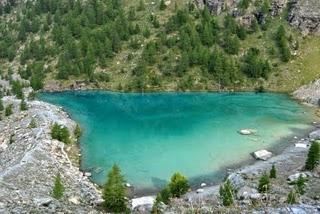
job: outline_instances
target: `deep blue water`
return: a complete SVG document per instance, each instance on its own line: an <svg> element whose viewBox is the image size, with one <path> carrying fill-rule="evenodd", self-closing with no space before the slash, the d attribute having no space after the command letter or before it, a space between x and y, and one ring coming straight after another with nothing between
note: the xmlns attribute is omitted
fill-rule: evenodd
<svg viewBox="0 0 320 214"><path fill-rule="evenodd" d="M128 182L132 184L138 189L157 188L164 184L174 172L178 171L188 176L191 180L195 178L214 181L223 177L219 170L227 166L249 159L251 152L273 146L282 138L291 134L294 129L304 129L309 127L305 124L311 121L310 110L292 100L287 95L266 93L261 94L247 93L157 93L148 94L121 93L98 91L78 91L74 92L52 93L44 93L40 95L40 99L61 106L71 114L72 118L79 122L84 131L81 141L82 159L82 168L93 172L93 180L100 185L105 182L107 172L115 162L120 166ZM258 134L251 136L238 135L237 131L244 128L256 129Z"/></svg>

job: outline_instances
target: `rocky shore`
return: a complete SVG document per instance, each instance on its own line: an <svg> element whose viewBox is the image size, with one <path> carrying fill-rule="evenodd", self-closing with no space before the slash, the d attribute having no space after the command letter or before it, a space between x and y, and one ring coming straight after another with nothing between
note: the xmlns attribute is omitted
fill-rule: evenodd
<svg viewBox="0 0 320 214"><path fill-rule="evenodd" d="M3 97L4 105L13 104L13 114L0 121L0 209L0 213L55 213L59 212L68 213L94 213L98 212L95 208L101 201L101 197L99 192L95 186L79 169L76 165L71 162L67 154L70 147L56 140L52 139L50 133L51 125L55 122L66 126L71 130L75 129L76 124L58 107L39 101L31 101L27 102L28 110L22 112L18 109L20 101L12 97ZM51 196L55 177L59 172L63 183L65 187L65 193L63 199L57 201ZM36 122L36 127L29 127L32 120Z"/></svg>

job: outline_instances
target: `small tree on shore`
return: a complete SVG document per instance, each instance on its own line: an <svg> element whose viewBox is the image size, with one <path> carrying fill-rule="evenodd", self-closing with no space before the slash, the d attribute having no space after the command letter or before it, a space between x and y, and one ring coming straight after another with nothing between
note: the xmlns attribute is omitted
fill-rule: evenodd
<svg viewBox="0 0 320 214"><path fill-rule="evenodd" d="M78 142L80 138L82 134L82 132L81 127L77 124L75 129L74 132L75 138L76 136L76 138Z"/></svg>
<svg viewBox="0 0 320 214"><path fill-rule="evenodd" d="M179 197L186 193L190 187L188 183L188 179L186 177L179 173L174 173L172 177L171 178L171 182L169 184L169 188L171 193L173 197Z"/></svg>
<svg viewBox="0 0 320 214"><path fill-rule="evenodd" d="M107 211L119 213L128 211L127 210L127 200L125 199L126 195L125 181L120 169L117 165L113 165L113 166L107 177L107 181L104 187L103 193L103 197L104 201L103 205L106 210Z"/></svg>
<svg viewBox="0 0 320 214"><path fill-rule="evenodd" d="M26 111L28 108L27 104L23 98L20 103L20 110L22 111Z"/></svg>
<svg viewBox="0 0 320 214"><path fill-rule="evenodd" d="M165 10L166 9L166 5L164 1L165 0L161 0L160 3L159 9L161 10Z"/></svg>
<svg viewBox="0 0 320 214"><path fill-rule="evenodd" d="M308 170L312 170L319 164L320 152L320 148L319 141L316 141L312 142L311 146L310 146L306 162L305 167Z"/></svg>
<svg viewBox="0 0 320 214"><path fill-rule="evenodd" d="M298 197L296 192L294 191L296 190L291 190L288 195L287 198L287 203L290 204L296 204L298 200Z"/></svg>
<svg viewBox="0 0 320 214"><path fill-rule="evenodd" d="M272 167L270 171L270 176L268 177L272 178L276 178L276 170L275 165L272 165Z"/></svg>
<svg viewBox="0 0 320 214"><path fill-rule="evenodd" d="M61 199L63 197L64 191L64 187L62 183L60 174L56 174L58 175L55 177L54 185L52 193L52 196L56 199Z"/></svg>
<svg viewBox="0 0 320 214"><path fill-rule="evenodd" d="M305 179L302 175L301 173L300 175L297 181L296 180L296 184L297 192L301 195L303 195L305 192L304 187L305 189Z"/></svg>
<svg viewBox="0 0 320 214"><path fill-rule="evenodd" d="M0 111L3 111L4 109L3 102L1 98L0 99Z"/></svg>
<svg viewBox="0 0 320 214"><path fill-rule="evenodd" d="M5 116L11 116L9 115L13 114L13 104L9 104L5 109Z"/></svg>
<svg viewBox="0 0 320 214"><path fill-rule="evenodd" d="M71 143L69 130L68 129L67 127L60 125L56 123L51 127L51 136L52 138L60 141L66 144L67 144Z"/></svg>
<svg viewBox="0 0 320 214"><path fill-rule="evenodd" d="M259 182L258 189L260 193L264 193L268 191L270 188L270 183L269 176L265 173L260 177Z"/></svg>
<svg viewBox="0 0 320 214"><path fill-rule="evenodd" d="M234 198L234 190L232 185L229 179L225 183L220 186L219 193L221 199L222 199L224 207L225 206L229 206L233 204Z"/></svg>

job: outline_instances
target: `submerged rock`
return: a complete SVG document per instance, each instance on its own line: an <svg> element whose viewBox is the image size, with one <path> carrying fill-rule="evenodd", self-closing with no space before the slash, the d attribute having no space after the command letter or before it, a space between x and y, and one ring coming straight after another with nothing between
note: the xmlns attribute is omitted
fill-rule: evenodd
<svg viewBox="0 0 320 214"><path fill-rule="evenodd" d="M253 155L255 159L260 160L266 161L267 160L272 157L272 153L266 150L261 150L254 152Z"/></svg>

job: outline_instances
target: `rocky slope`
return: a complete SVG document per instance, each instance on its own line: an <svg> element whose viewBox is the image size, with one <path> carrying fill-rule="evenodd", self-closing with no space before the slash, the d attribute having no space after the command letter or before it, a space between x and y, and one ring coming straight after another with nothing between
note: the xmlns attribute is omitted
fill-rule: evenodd
<svg viewBox="0 0 320 214"><path fill-rule="evenodd" d="M81 213L96 212L94 208L101 200L99 193L95 187L83 173L79 171L78 167L72 164L67 154L66 147L63 143L51 139L50 131L50 127L55 121L73 130L76 124L69 118L67 114L57 107L40 101L32 101L28 102L28 106L29 110L22 112L18 111L19 101L13 97L3 97L4 105L14 104L14 114L0 121L0 209L0 213L28 213L32 212L41 213L54 213L58 212L73 213ZM55 176L60 173L65 190L64 196L62 200L55 200L51 195ZM33 118L36 123L36 127L32 128L28 126Z"/></svg>
<svg viewBox="0 0 320 214"><path fill-rule="evenodd" d="M305 102L313 105L320 106L320 79L317 80L313 82L308 85L303 86L297 90L293 93L294 97Z"/></svg>
<svg viewBox="0 0 320 214"><path fill-rule="evenodd" d="M296 26L297 27L301 30L303 34L313 33L319 35L320 35L320 1L318 0L292 0L290 3L290 10L288 18L288 20L292 26Z"/></svg>

